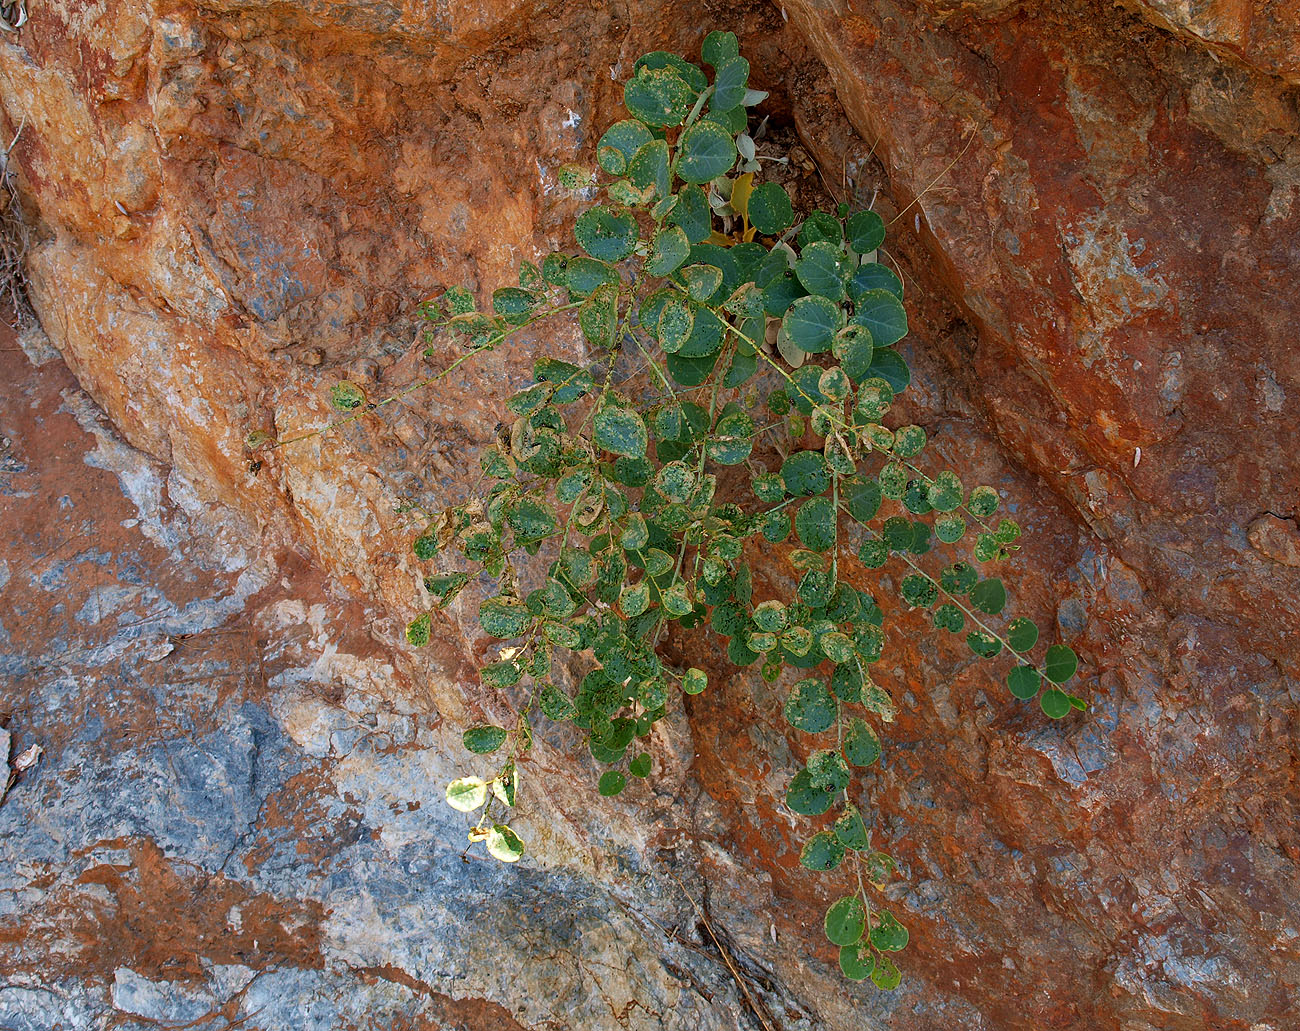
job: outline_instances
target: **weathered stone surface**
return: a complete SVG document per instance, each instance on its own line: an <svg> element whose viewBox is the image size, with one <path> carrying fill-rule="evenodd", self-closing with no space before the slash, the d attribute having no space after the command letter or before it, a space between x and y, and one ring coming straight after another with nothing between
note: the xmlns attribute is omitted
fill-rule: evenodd
<svg viewBox="0 0 1300 1031"><path fill-rule="evenodd" d="M0 811L0 953L4 958L0 1026L36 1031L169 1025L339 1029L381 1026L462 1029L573 1026L587 1028L733 1028L746 1003L727 966L701 935L682 889L667 896L638 872L585 871L572 862L507 869L481 857L464 857L464 823L440 798L458 758L458 728L429 707L364 630L376 613L330 583L309 560L288 550L248 551L249 530L236 513L201 503L192 484L122 441L58 361L28 369L6 333L0 368L9 386L0 413L5 450L3 535L0 548L0 712L17 749L40 742L46 755L15 784ZM783 1009L792 1006L779 987L755 996Z"/></svg>
<svg viewBox="0 0 1300 1031"><path fill-rule="evenodd" d="M254 475L239 442L251 428L287 434L327 419L322 389L345 373L386 394L421 374L411 315L416 300L449 282L499 283L563 235L574 208L556 189L554 168L588 159L617 98L615 78L651 46L695 47L699 12L657 4L629 24L622 7L462 4L42 4L17 39L0 42L0 102L12 127L28 124L12 159L43 219L32 297L46 328L81 383L133 444L162 461L180 496L232 512L215 549L244 555L238 576L306 545L357 599L311 623L316 653L361 654L365 695L382 698L408 725L392 752L356 754L350 734L371 704L311 696L305 673L245 703L174 693L173 718L201 744L186 777L231 785L267 762L282 772L287 824L259 825L246 797L209 809L163 774L156 746L120 727L108 815L78 816L95 840L130 839L106 859L6 837L5 855L47 864L21 880L18 909L38 937L31 953L67 956L66 995L0 993L48 1025L70 1005L69 1026L118 1000L171 1018L237 997L284 1007L322 998L319 1020L389 1023L392 1009L419 995L431 1024L501 1025L500 1011L446 1008L462 998L505 1007L523 1026L630 1026L750 1019L716 964L704 975L645 914L700 947L693 916L670 872L708 903L711 922L776 1027L1282 1029L1295 1022L1300 841L1294 827L1300 573L1285 560L1300 482L1289 410L1300 391L1295 18L1285 3L826 3L728 9L784 126L820 163L794 185L804 204L826 189L878 205L907 281L917 375L907 414L932 428L939 454L1012 496L1029 531L1016 604L1084 656L1091 711L1085 718L1047 726L945 642L894 647L903 712L875 790L876 833L904 861L897 906L913 930L908 982L894 997L848 990L834 973L816 922L829 885L799 874L802 829L777 802L795 744L775 696L751 677L719 677L656 746L664 773L626 803L598 803L559 735L545 741L532 773L534 865L509 875L461 864L450 843L460 831L435 799L454 759L455 727L496 703L473 683L472 598L438 629L432 656L389 655L362 632L388 642L413 611L417 580L392 507L398 499L457 496L468 459L491 436L502 397L524 381L534 348L577 349L573 336L532 340L466 367L384 424L364 424L278 452ZM252 900L250 920L310 929L308 953L236 955L210 944L221 924L176 924L187 973L159 963L145 939L79 959L78 893L87 869L153 879L142 897L161 914L206 883L223 898ZM56 722L49 709L94 711L116 688L42 679L29 697L51 730L44 809L98 810L73 771L92 747ZM567 906L530 924L501 966L488 949L498 890L509 908ZM311 613L320 575L296 576L259 612ZM710 643L667 642L725 674ZM20 895L50 876L70 884L50 902ZM571 1001L547 1010L549 976L575 986ZM192 874L154 872L170 848ZM112 636L132 672L140 650ZM11 723L20 747L39 725Z"/></svg>
<svg viewBox="0 0 1300 1031"><path fill-rule="evenodd" d="M1295 567L1300 566L1300 530L1295 519L1282 519L1270 513L1265 513L1252 522L1248 530L1248 539L1256 551L1274 561L1287 566Z"/></svg>

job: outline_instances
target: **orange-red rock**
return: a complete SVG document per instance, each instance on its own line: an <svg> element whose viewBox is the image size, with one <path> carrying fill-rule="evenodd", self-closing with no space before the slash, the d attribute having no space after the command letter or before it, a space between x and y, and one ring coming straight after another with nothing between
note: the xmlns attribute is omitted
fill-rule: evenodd
<svg viewBox="0 0 1300 1031"><path fill-rule="evenodd" d="M1300 506L1293 410L1299 391L1297 24L1287 3L1062 2L786 3L718 12L741 32L779 121L794 124L830 191L865 201L877 187L907 279L918 386L908 412L932 429L938 453L1013 496L1031 537L1019 560L1019 609L1074 643L1085 662L1089 715L1047 727L947 643L895 644L901 716L876 796L876 830L903 862L898 909L914 929L908 986L887 1000L845 991L815 921L830 888L797 870L798 836L777 803L790 758L776 699L751 677L732 677L690 704L689 772L662 788L659 808L592 806L559 759L539 771L564 814L555 863L601 870L605 827L633 836L649 875L659 846L707 881L710 915L757 981L836 1028L879 1017L900 1028L1288 1028L1299 975L1295 758L1300 578L1286 541ZM324 387L346 373L385 393L417 376L414 303L453 280L486 290L563 238L574 204L554 188L560 163L587 158L616 105L618 74L652 45L693 49L705 29L698 8L664 3L641 9L536 3L427 4L50 2L0 45L0 98L11 132L26 120L12 159L44 233L31 265L33 304L75 374L132 442L159 457L207 498L255 518L267 540L308 544L330 571L383 606L387 637L411 614L415 581L393 500L462 490L466 457L490 438L501 399L524 381L533 347L576 348L573 338L526 341L445 382L386 426L366 425L277 454L254 476L240 442L251 428L287 433L325 420ZM453 721L492 704L472 683L474 642L456 619L415 681ZM710 642L668 643L722 669Z"/></svg>

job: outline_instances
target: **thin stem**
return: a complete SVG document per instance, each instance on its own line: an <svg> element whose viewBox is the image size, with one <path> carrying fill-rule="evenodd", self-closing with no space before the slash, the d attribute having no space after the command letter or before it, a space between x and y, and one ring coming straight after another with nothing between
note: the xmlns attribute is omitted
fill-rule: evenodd
<svg viewBox="0 0 1300 1031"><path fill-rule="evenodd" d="M962 602L961 598L944 588L941 582L929 574L906 553L901 551L896 553L916 572L935 585L938 590L946 597L986 634L1000 642L1010 654L1024 659L1024 654L1015 650L1005 638L990 627ZM863 530L874 539L884 541L884 536L869 527L863 526ZM1034 666L1035 670L1045 678L1046 674L1042 667Z"/></svg>
<svg viewBox="0 0 1300 1031"><path fill-rule="evenodd" d="M349 415L333 421L319 428L291 437L278 440L269 445L272 450L328 433L340 427L356 421L408 396L444 378L466 361L496 347L517 332L547 318L579 307L582 302L575 302L548 310L498 334L485 343L462 355L445 369L435 375L423 379L377 402L368 403Z"/></svg>

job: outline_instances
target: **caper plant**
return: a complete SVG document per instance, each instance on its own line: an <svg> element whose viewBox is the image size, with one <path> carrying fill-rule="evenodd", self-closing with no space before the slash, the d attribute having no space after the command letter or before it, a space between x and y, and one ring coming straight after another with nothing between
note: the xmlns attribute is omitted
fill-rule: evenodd
<svg viewBox="0 0 1300 1031"><path fill-rule="evenodd" d="M678 691L696 696L709 684L705 669L675 667L656 651L669 625L725 638L727 661L788 687L784 718L808 740L807 759L790 779L785 802L794 813L820 820L799 853L803 867L836 875L845 892L824 915L844 975L892 990L901 979L893 956L908 942L908 930L872 896L894 875L894 860L876 847L860 802L883 750L878 727L895 719L896 702L876 678L888 639L873 572L889 568L903 602L986 660L1008 653L1007 689L1057 719L1086 703L1061 687L1076 673L1076 654L1059 643L1034 660L1039 630L1029 618L1006 619L1007 591L995 568L1016 549L1021 527L998 514L999 494L987 485L967 489L957 473L923 457L928 437L919 425L891 425L890 407L911 379L896 345L908 330L900 278L877 258L887 229L875 211L814 211L799 219L783 186L761 180L749 113L767 94L749 87L750 67L730 32L712 32L703 43L703 68L665 51L641 56L622 94L630 117L609 127L597 144L598 173L569 165L560 172L563 183L594 203L575 220L576 250L521 264L517 285L496 289L485 312L466 288L452 288L422 312L435 341L454 334L466 349L455 365L551 318L574 317L589 349L589 364L538 357L531 385L504 402L510 414L496 442L481 455L483 493L429 516L413 543L415 558L436 567L423 581L433 606L446 606L481 572L497 584L477 612L483 632L505 643L479 674L518 702L512 726L472 726L462 738L469 752L499 757L492 774L461 776L446 789L451 806L477 816L469 835L498 860L518 861L526 845L508 824L537 716L574 725L600 765L598 792L611 797L654 769L647 739ZM760 597L747 556L782 543L799 582L791 595ZM565 653L582 653L585 673L571 694L550 674ZM335 407L356 413L371 408L355 384L334 387ZM405 628L411 645L427 644L433 627L427 610ZM519 556L543 556L525 568Z"/></svg>

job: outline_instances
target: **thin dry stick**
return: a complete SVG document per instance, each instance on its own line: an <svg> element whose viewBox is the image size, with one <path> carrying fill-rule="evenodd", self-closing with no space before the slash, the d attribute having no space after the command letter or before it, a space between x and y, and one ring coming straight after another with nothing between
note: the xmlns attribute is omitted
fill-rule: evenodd
<svg viewBox="0 0 1300 1031"><path fill-rule="evenodd" d="M763 1026L766 1031L775 1031L768 1019L751 994L744 978L732 960L729 952L716 935L707 917L686 888L680 879L672 875L704 925L734 979L740 988L746 1001Z"/></svg>
<svg viewBox="0 0 1300 1031"><path fill-rule="evenodd" d="M891 226L900 219L915 205L919 204L920 200L947 174L964 155L971 145L978 134L978 128L973 131L966 144L961 151L913 200L887 224Z"/></svg>
<svg viewBox="0 0 1300 1031"><path fill-rule="evenodd" d="M25 307L25 266L30 237L19 204L17 191L9 175L9 158L25 127L25 114L23 120L10 143L0 154L0 186L4 187L0 199L0 291L7 295L13 316L21 320Z"/></svg>

